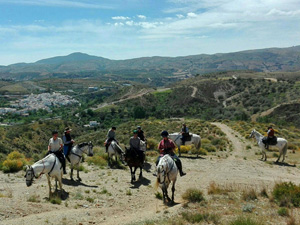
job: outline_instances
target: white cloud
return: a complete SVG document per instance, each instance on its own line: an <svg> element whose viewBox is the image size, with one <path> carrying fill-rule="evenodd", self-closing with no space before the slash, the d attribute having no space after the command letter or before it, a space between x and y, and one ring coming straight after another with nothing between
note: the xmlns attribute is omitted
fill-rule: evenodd
<svg viewBox="0 0 300 225"><path fill-rule="evenodd" d="M111 18L114 20L126 20L130 19L130 17L120 16L116 16Z"/></svg>
<svg viewBox="0 0 300 225"><path fill-rule="evenodd" d="M142 15L138 15L136 16L140 19L146 19L146 16Z"/></svg>
<svg viewBox="0 0 300 225"><path fill-rule="evenodd" d="M184 15L180 14L176 14L176 17L180 19L184 18Z"/></svg>
<svg viewBox="0 0 300 225"><path fill-rule="evenodd" d="M134 21L130 20L132 21L126 21L125 24L129 26L133 26L134 25Z"/></svg>
<svg viewBox="0 0 300 225"><path fill-rule="evenodd" d="M198 15L192 12L189 12L188 14L187 12L187 17L192 18L198 17L196 16Z"/></svg>

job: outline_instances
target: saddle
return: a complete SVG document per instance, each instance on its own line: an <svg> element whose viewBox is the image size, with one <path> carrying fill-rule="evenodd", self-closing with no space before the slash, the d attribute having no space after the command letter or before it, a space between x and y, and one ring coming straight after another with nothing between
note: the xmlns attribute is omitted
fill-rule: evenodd
<svg viewBox="0 0 300 225"><path fill-rule="evenodd" d="M263 143L267 145L276 145L277 143L277 138L275 135L273 138L269 138L268 140L268 137L264 137L262 140Z"/></svg>
<svg viewBox="0 0 300 225"><path fill-rule="evenodd" d="M185 139L185 141L191 141L192 135L193 134L187 133L183 133L182 135Z"/></svg>

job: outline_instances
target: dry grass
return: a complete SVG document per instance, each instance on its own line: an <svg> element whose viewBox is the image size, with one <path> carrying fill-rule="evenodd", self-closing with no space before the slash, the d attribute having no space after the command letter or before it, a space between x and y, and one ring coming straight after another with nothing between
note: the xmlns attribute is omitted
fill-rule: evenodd
<svg viewBox="0 0 300 225"><path fill-rule="evenodd" d="M221 187L221 186L216 184L215 182L211 182L208 188L208 193L209 195L220 194L228 194L228 193L233 191L234 190L226 187Z"/></svg>

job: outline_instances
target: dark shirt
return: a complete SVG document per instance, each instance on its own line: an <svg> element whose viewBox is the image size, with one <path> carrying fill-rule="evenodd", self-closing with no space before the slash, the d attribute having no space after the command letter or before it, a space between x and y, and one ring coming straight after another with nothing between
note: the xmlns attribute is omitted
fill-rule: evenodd
<svg viewBox="0 0 300 225"><path fill-rule="evenodd" d="M141 139L139 140L145 141L144 132L142 130L138 130L138 137Z"/></svg>

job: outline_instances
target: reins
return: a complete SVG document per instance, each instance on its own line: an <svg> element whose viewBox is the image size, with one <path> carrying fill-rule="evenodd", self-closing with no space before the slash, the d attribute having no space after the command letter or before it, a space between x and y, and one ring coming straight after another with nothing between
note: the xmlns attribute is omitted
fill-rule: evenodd
<svg viewBox="0 0 300 225"><path fill-rule="evenodd" d="M164 174L164 180L161 182L159 181L160 184L164 184L166 179L166 176L170 182L169 174L170 172L173 168L175 163L173 159L171 158L173 163L172 164L172 165L168 172L163 169L162 172L166 172ZM166 160L165 162L167 162Z"/></svg>

